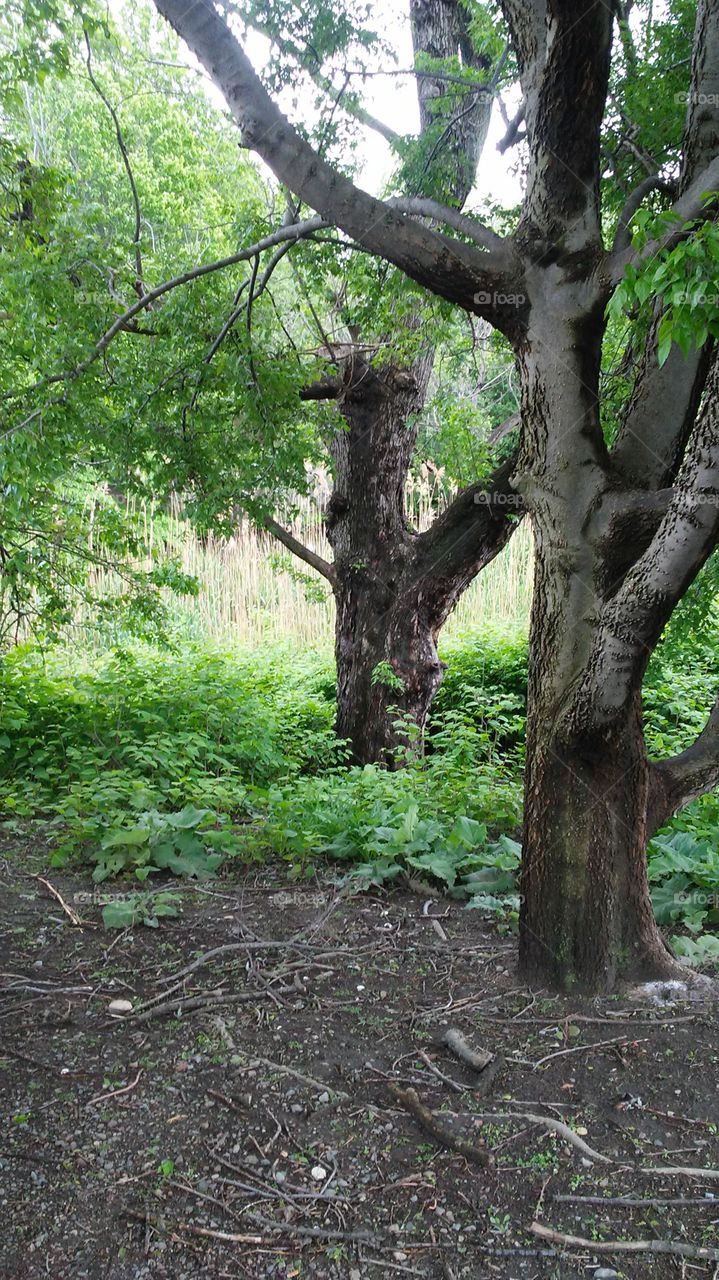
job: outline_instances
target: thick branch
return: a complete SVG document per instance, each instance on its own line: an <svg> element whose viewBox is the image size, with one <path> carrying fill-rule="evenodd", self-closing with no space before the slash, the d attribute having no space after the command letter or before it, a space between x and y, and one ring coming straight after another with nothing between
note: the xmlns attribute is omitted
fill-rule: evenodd
<svg viewBox="0 0 719 1280"><path fill-rule="evenodd" d="M307 547L282 526L272 518L268 517L263 520L263 526L294 555L313 568L334 586L336 578L334 567L322 557Z"/></svg>
<svg viewBox="0 0 719 1280"><path fill-rule="evenodd" d="M488 481L473 484L461 491L427 531L417 538L415 546L415 579L423 598L427 600L432 612L432 602L436 602L436 611L431 618L432 627L441 626L462 592L478 573L501 551L517 528L519 520L524 514L524 503L509 481L516 467L516 458L510 458L499 466Z"/></svg>
<svg viewBox="0 0 719 1280"><path fill-rule="evenodd" d="M475 218L444 205L434 199L418 197L410 198L389 198L385 203L408 214L427 217L444 224L471 240L485 250L501 255L505 247L504 239Z"/></svg>
<svg viewBox="0 0 719 1280"><path fill-rule="evenodd" d="M311 384L306 385L300 389L300 400L307 401L336 400L339 396L343 386L339 380L332 378L323 378Z"/></svg>
<svg viewBox="0 0 719 1280"><path fill-rule="evenodd" d="M648 836L652 834L678 811L703 794L713 789L719 782L719 696L703 731L690 747L678 755L652 764L647 818Z"/></svg>
<svg viewBox="0 0 719 1280"><path fill-rule="evenodd" d="M516 305L498 302L507 292L522 293L517 283L518 268L508 244L501 254L484 252L436 232L363 191L325 162L289 123L267 93L235 37L208 0L198 0L188 8L186 0L155 0L156 6L189 45L223 93L248 145L258 151L282 182L323 216L365 247L385 258L428 289L486 318L502 331L517 338L525 316Z"/></svg>
<svg viewBox="0 0 719 1280"><path fill-rule="evenodd" d="M588 244L599 246L599 199L600 137L609 77L613 20L610 6L590 0L553 0L552 4L510 2L503 4L520 59L530 153L527 192L522 222L532 236L551 245L560 241L565 250L585 250Z"/></svg>
<svg viewBox="0 0 719 1280"><path fill-rule="evenodd" d="M519 139L519 134L521 126L525 119L526 113L526 102L522 101L514 117L507 124L506 131L503 137L497 144L497 149L502 155L513 146Z"/></svg>
<svg viewBox="0 0 719 1280"><path fill-rule="evenodd" d="M629 696L642 677L650 654L671 614L719 541L719 358L714 357L703 404L685 462L668 509L651 543L623 579L622 585L602 608L592 655L574 708L588 723L605 724L611 720L616 710L626 705Z"/></svg>

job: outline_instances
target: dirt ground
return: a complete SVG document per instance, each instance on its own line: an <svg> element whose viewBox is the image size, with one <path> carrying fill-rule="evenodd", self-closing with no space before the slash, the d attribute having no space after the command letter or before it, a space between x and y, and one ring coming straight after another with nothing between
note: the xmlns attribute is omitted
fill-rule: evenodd
<svg viewBox="0 0 719 1280"><path fill-rule="evenodd" d="M119 933L104 930L88 877L48 871L44 852L5 846L0 864L0 1089L0 1275L12 1278L297 1278L357 1280L410 1276L442 1278L639 1277L719 1276L719 1031L715 1007L701 1003L624 999L581 1000L528 989L515 977L515 942L460 905L410 891L346 897L329 878L292 885L281 868L234 872L184 894L181 917ZM447 1030L459 1031L472 1050L492 1053L488 1067L477 1071L442 1043ZM669 1242L672 1253L627 1252L616 1245ZM83 922L76 926L36 875L44 875ZM536 1226L580 1240L576 1244L537 1234Z"/></svg>

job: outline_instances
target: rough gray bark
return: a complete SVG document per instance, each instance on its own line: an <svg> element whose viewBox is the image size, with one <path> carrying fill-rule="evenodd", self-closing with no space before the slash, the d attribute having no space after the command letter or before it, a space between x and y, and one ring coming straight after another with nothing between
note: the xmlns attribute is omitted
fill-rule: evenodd
<svg viewBox="0 0 719 1280"><path fill-rule="evenodd" d="M199 0L189 21L181 0L155 0L222 86L238 121L275 172L318 211L437 294L485 316L513 341L522 376L522 433L514 481L531 516L536 539L536 580L531 629L525 818L519 960L524 971L544 980L604 989L622 972L671 972L675 967L651 915L645 856L647 834L675 808L718 782L719 740L716 709L698 741L679 757L657 763L647 760L641 721L641 683L650 654L673 608L718 542L719 451L717 363L704 352L682 365L674 354L676 377L669 385L649 350L630 399L623 432L612 454L606 447L599 416L599 370L606 304L633 250L605 251L601 235L599 146L612 46L612 7L589 0L503 0L517 57L525 100L525 123L530 160L527 194L516 230L498 249L483 250L391 217L381 202L371 201L311 154L269 101L207 0ZM715 0L698 0L689 112L682 161L682 188L673 207L681 219L716 216L716 205L702 206L701 192L719 188L719 141L712 101L700 86L716 85L719 11ZM642 250L645 257L691 233L678 224L663 240ZM513 302L497 297L513 287Z"/></svg>

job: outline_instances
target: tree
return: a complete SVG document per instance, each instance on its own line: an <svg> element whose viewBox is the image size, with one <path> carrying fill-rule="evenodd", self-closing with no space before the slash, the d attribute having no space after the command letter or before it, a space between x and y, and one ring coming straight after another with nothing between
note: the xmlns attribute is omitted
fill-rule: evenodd
<svg viewBox="0 0 719 1280"><path fill-rule="evenodd" d="M433 528L419 536L406 519L404 496L438 341L436 326L445 327L436 302L424 301L394 273L350 261L334 286L341 301L332 317L313 315L329 372L301 390L302 401L335 401L342 423L329 442L333 489L326 515L326 529L333 553L331 564L312 553L271 517L263 522L289 551L311 565L330 583L336 604L337 730L357 763L397 761L396 747L410 734L422 736L434 692L443 678L436 645L440 628L473 576L503 548L514 527L509 508L474 501L485 496L483 481L461 494ZM410 16L421 124L420 136L412 140L369 115L356 96L339 87L331 66L360 46L365 56L381 43L372 32L358 33L348 21L311 24L323 6L250 10L245 20L279 43L285 60L276 74L286 82L289 61L328 97L327 111L314 131L323 140L338 107L387 138L402 161L394 189L408 191L417 209L439 193L460 212L473 183L503 65L500 39L492 73L491 39L482 48L467 9L456 0L412 0ZM501 497L510 496L507 467L489 479ZM340 322L340 340L326 334Z"/></svg>
<svg viewBox="0 0 719 1280"><path fill-rule="evenodd" d="M513 480L532 519L536 548L535 592L531 627L520 951L522 970L545 980L607 989L620 973L665 974L677 970L650 910L645 854L647 838L668 816L719 780L719 703L696 742L676 758L649 761L642 731L641 686L648 661L671 615L719 541L719 439L717 417L719 316L715 305L698 303L688 317L663 282L676 282L676 255L686 265L695 295L719 256L714 221L719 173L719 13L712 0L697 0L684 132L668 173L646 177L626 198L611 247L604 243L602 144L617 21L630 49L623 7L578 0L505 0L502 5L522 88L528 161L526 191L516 229L505 237L450 209L434 208L434 225L368 195L321 157L279 111L232 32L209 0L154 0L220 87L249 147L255 149L293 192L368 251L394 264L427 289L487 320L511 341L522 382L521 439ZM603 430L600 377L607 305L618 290L646 320L647 338L620 411L621 427L613 442ZM632 224L650 192L665 211L631 240Z"/></svg>

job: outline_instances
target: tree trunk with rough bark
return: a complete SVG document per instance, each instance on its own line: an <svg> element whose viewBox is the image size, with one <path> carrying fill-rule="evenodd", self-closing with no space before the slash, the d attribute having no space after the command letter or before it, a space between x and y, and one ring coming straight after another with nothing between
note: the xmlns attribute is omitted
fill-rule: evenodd
<svg viewBox="0 0 719 1280"><path fill-rule="evenodd" d="M465 491L424 536L410 527L405 516L405 488L416 435L416 414L423 401L432 360L429 354L409 369L386 365L375 368L356 359L346 364L340 407L348 429L336 435L333 446L335 483L325 522L334 554L332 584L336 602L337 734L350 743L352 759L358 763L381 762L391 766L398 764L397 747L421 743L432 698L441 681L443 669L437 654L437 635L462 590L505 543L513 529L508 465L495 480L505 503L474 502L475 490Z"/></svg>

